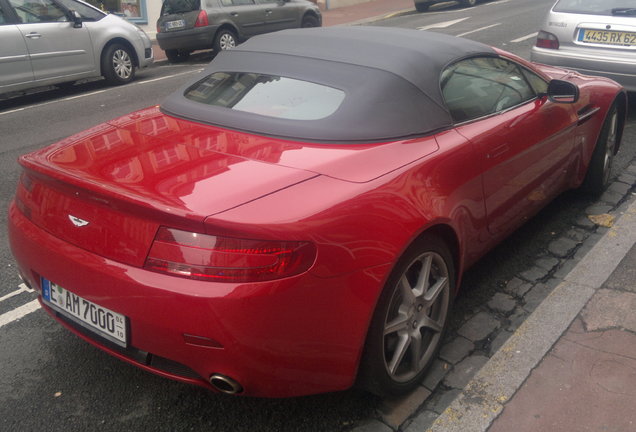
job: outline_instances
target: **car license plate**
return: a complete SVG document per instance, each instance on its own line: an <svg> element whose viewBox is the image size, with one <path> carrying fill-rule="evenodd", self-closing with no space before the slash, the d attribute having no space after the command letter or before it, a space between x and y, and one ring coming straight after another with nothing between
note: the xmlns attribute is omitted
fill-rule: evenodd
<svg viewBox="0 0 636 432"><path fill-rule="evenodd" d="M579 32L578 41L586 43L592 43L612 45L623 46L636 46L636 33L613 31L582 29Z"/></svg>
<svg viewBox="0 0 636 432"><path fill-rule="evenodd" d="M186 27L185 26L185 20L181 19L182 20L169 21L165 23L165 26L166 30L178 29Z"/></svg>
<svg viewBox="0 0 636 432"><path fill-rule="evenodd" d="M123 347L127 347L127 318L123 315L110 310L85 299L43 278L42 281L42 297L46 304L75 322L107 339L112 342Z"/></svg>

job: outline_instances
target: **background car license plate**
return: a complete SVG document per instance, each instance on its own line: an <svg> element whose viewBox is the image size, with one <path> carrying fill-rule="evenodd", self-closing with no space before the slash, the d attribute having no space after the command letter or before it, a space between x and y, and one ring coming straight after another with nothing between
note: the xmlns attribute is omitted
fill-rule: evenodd
<svg viewBox="0 0 636 432"><path fill-rule="evenodd" d="M125 347L127 346L127 329L125 316L98 305L83 298L43 278L42 281L42 297L47 305L86 328L119 345Z"/></svg>
<svg viewBox="0 0 636 432"><path fill-rule="evenodd" d="M582 29L579 32L578 40L581 42L625 46L636 46L636 33L613 31Z"/></svg>
<svg viewBox="0 0 636 432"><path fill-rule="evenodd" d="M176 20L174 21L169 21L165 23L165 27L167 30L176 29L182 28L185 27L185 20Z"/></svg>

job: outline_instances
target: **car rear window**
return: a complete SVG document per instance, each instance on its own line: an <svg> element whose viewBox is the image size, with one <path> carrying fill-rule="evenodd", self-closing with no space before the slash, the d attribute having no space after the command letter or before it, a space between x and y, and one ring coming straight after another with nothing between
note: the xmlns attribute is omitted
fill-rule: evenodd
<svg viewBox="0 0 636 432"><path fill-rule="evenodd" d="M200 9L200 0L165 0L162 6L161 15L165 15L181 13L195 11Z"/></svg>
<svg viewBox="0 0 636 432"><path fill-rule="evenodd" d="M629 16L636 17L636 5L634 0L606 0L600 1L578 0L560 0L553 8L554 12L574 13L600 15Z"/></svg>
<svg viewBox="0 0 636 432"><path fill-rule="evenodd" d="M187 99L201 103L276 118L292 120L317 120L325 118L334 113L340 107L346 95L342 90L306 81L278 76L255 73L233 72L215 72L187 89L184 95Z"/></svg>

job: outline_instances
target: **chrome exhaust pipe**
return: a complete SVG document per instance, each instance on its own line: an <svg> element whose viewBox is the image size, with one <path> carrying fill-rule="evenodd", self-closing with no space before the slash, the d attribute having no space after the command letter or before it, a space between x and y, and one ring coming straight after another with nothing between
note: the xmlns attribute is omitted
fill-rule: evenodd
<svg viewBox="0 0 636 432"><path fill-rule="evenodd" d="M210 384L217 390L225 394L234 395L242 392L243 388L237 381L227 376L220 374L212 374L209 380Z"/></svg>

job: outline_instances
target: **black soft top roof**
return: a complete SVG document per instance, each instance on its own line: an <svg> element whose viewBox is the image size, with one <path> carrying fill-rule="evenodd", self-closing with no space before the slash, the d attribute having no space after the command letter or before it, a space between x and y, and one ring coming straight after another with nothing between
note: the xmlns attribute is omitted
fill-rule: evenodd
<svg viewBox="0 0 636 432"><path fill-rule="evenodd" d="M167 98L161 107L166 113L214 125L285 138L312 141L375 141L399 139L426 134L452 125L452 120L444 104L439 83L441 71L449 64L463 58L475 55L497 55L491 47L472 41L438 33L393 28L353 26L289 30L257 36L234 49L220 53L203 72L204 78L215 72L253 72L299 79L343 90L346 96L341 106L331 115L321 120L294 120L274 118L221 107L206 105L184 98L185 90L202 79L201 75Z"/></svg>

